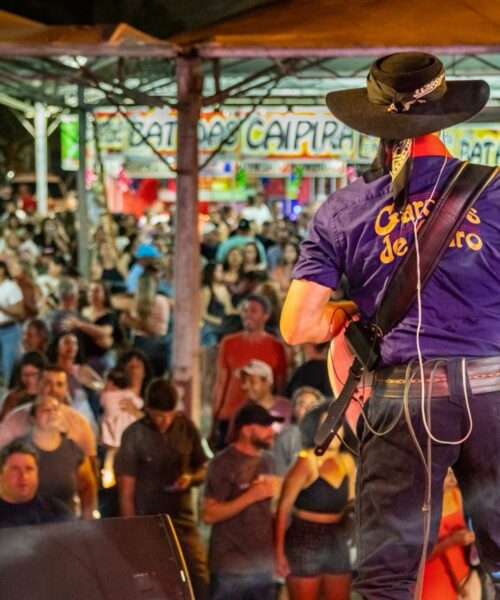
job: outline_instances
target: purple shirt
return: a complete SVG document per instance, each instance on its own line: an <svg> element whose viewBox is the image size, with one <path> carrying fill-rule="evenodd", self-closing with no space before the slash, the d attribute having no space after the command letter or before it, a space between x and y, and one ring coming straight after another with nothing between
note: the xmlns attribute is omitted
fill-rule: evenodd
<svg viewBox="0 0 500 600"><path fill-rule="evenodd" d="M349 295L357 304L364 319L372 317L380 302L384 285L413 241L413 225L410 219L415 210L426 206L431 211L434 203L428 201L445 160L445 156L427 156L414 158L410 187L410 200L402 219L392 205L389 174L368 184L361 177L345 188L332 194L318 210L311 223L308 234L301 246L301 254L293 273L293 278L309 280L333 289L338 287L341 275L345 275L349 284ZM422 293L422 325L420 343L424 359L442 356L491 356L500 354L500 177L497 176L476 202L459 228L438 266ZM417 308L416 302L404 319L383 339L382 356L384 364L399 364L417 356L416 342ZM448 158L437 186L436 198L457 164L457 159Z"/></svg>

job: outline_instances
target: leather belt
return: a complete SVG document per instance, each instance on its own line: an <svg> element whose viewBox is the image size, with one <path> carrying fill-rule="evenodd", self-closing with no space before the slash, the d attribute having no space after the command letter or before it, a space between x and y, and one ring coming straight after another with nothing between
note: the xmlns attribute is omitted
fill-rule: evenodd
<svg viewBox="0 0 500 600"><path fill-rule="evenodd" d="M412 379L408 386L408 394L410 398L421 397L422 390L420 369L418 362L414 362L408 370L407 364L385 367L377 371L375 388L377 395L389 398L402 398L408 380ZM470 384L470 388L473 394L482 394L491 392L500 391L500 356L482 358L465 358L466 364L466 371ZM449 395L448 376L446 362L451 358L435 358L424 365L425 394L440 397Z"/></svg>

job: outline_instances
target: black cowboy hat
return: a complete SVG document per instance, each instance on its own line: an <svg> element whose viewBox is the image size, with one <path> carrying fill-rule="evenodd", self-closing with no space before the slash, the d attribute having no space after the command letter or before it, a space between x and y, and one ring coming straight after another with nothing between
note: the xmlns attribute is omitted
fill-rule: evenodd
<svg viewBox="0 0 500 600"><path fill-rule="evenodd" d="M418 52L402 52L383 57L374 62L369 73L366 88L339 91L329 93L326 98L326 104L334 116L350 127L365 134L389 140L401 140L439 131L467 120L479 112L487 103L489 96L489 86L485 81L479 80L457 81L446 82L444 76L444 67L439 59L430 54Z"/></svg>

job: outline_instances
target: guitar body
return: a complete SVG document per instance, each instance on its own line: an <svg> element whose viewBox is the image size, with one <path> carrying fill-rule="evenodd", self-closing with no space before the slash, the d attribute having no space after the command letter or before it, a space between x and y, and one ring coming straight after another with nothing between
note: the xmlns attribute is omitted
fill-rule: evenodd
<svg viewBox="0 0 500 600"><path fill-rule="evenodd" d="M345 338L345 325L331 341L327 359L328 374L330 383L335 397L338 397L347 379L349 370L353 362L354 358ZM358 419L361 413L361 407L371 395L372 389L372 373L365 373L362 378L357 388L354 397L359 401L351 401L345 413L345 419L355 434Z"/></svg>

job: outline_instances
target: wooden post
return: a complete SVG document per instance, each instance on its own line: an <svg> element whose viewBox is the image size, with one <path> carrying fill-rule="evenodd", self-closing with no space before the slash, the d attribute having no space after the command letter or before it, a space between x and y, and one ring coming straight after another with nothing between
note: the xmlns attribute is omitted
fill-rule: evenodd
<svg viewBox="0 0 500 600"><path fill-rule="evenodd" d="M177 166L176 224L175 251L175 304L173 362L173 380L183 391L183 402L186 411L198 425L200 421L200 262L200 243L197 226L198 222L198 142L197 129L202 97L201 59L189 57L178 57L176 64L176 72L178 91Z"/></svg>

